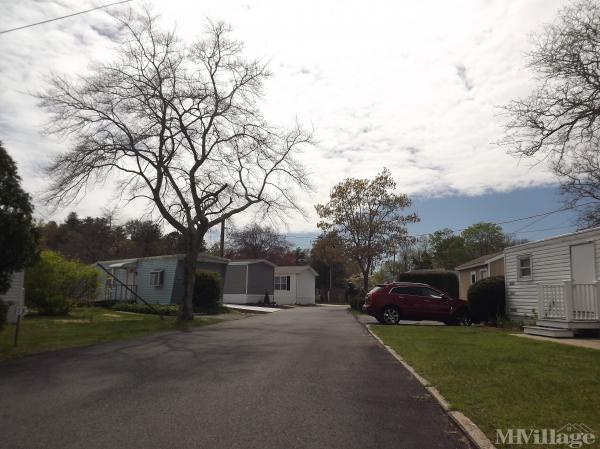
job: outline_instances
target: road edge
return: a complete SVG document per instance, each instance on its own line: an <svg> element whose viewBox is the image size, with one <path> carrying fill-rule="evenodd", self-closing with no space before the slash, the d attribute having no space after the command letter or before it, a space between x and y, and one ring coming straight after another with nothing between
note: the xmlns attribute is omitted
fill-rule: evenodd
<svg viewBox="0 0 600 449"><path fill-rule="evenodd" d="M396 352L393 348L389 346L371 330L370 325L363 323L370 334L377 341L406 369L412 374L415 378L429 393L432 396L442 409L450 418L464 433L473 444L480 449L497 449L484 433L477 425L461 412L452 409L449 403L431 383L423 377Z"/></svg>

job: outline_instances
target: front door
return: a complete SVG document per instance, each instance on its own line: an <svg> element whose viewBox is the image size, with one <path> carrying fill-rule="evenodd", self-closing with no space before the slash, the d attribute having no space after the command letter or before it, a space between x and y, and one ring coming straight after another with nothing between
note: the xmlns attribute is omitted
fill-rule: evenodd
<svg viewBox="0 0 600 449"><path fill-rule="evenodd" d="M596 281L595 256L595 247L593 242L571 246L571 274L573 285L572 295L573 301L573 318L578 319L589 319L595 315L596 292L596 288L594 284Z"/></svg>
<svg viewBox="0 0 600 449"><path fill-rule="evenodd" d="M592 284L596 282L595 257L595 252L594 243L586 243L577 245L571 246L571 275L573 284Z"/></svg>

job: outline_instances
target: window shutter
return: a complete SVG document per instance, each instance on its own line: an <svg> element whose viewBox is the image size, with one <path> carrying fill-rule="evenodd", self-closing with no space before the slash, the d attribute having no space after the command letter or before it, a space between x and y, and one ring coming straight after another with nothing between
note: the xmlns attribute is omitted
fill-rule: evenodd
<svg viewBox="0 0 600 449"><path fill-rule="evenodd" d="M290 288L290 276L285 277L287 278L287 288L286 288L289 292Z"/></svg>

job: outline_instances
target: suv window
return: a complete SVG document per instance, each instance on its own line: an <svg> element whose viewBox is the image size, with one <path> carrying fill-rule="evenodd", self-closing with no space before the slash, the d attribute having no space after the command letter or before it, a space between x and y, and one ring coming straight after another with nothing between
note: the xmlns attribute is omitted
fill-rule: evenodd
<svg viewBox="0 0 600 449"><path fill-rule="evenodd" d="M442 298L442 294L439 292L430 288L423 287L421 290L422 290L421 296L430 297L439 299Z"/></svg>
<svg viewBox="0 0 600 449"><path fill-rule="evenodd" d="M401 287L395 287L390 290L390 293L398 294L403 295L421 295L421 290L419 287L403 286Z"/></svg>

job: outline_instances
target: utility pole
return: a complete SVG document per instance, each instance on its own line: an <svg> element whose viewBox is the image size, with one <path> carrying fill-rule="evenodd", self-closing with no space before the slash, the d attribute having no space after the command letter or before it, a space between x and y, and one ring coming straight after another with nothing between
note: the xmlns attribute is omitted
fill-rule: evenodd
<svg viewBox="0 0 600 449"><path fill-rule="evenodd" d="M225 229L225 221L224 219L221 223L220 242L220 256L223 257L224 257L224 249Z"/></svg>

